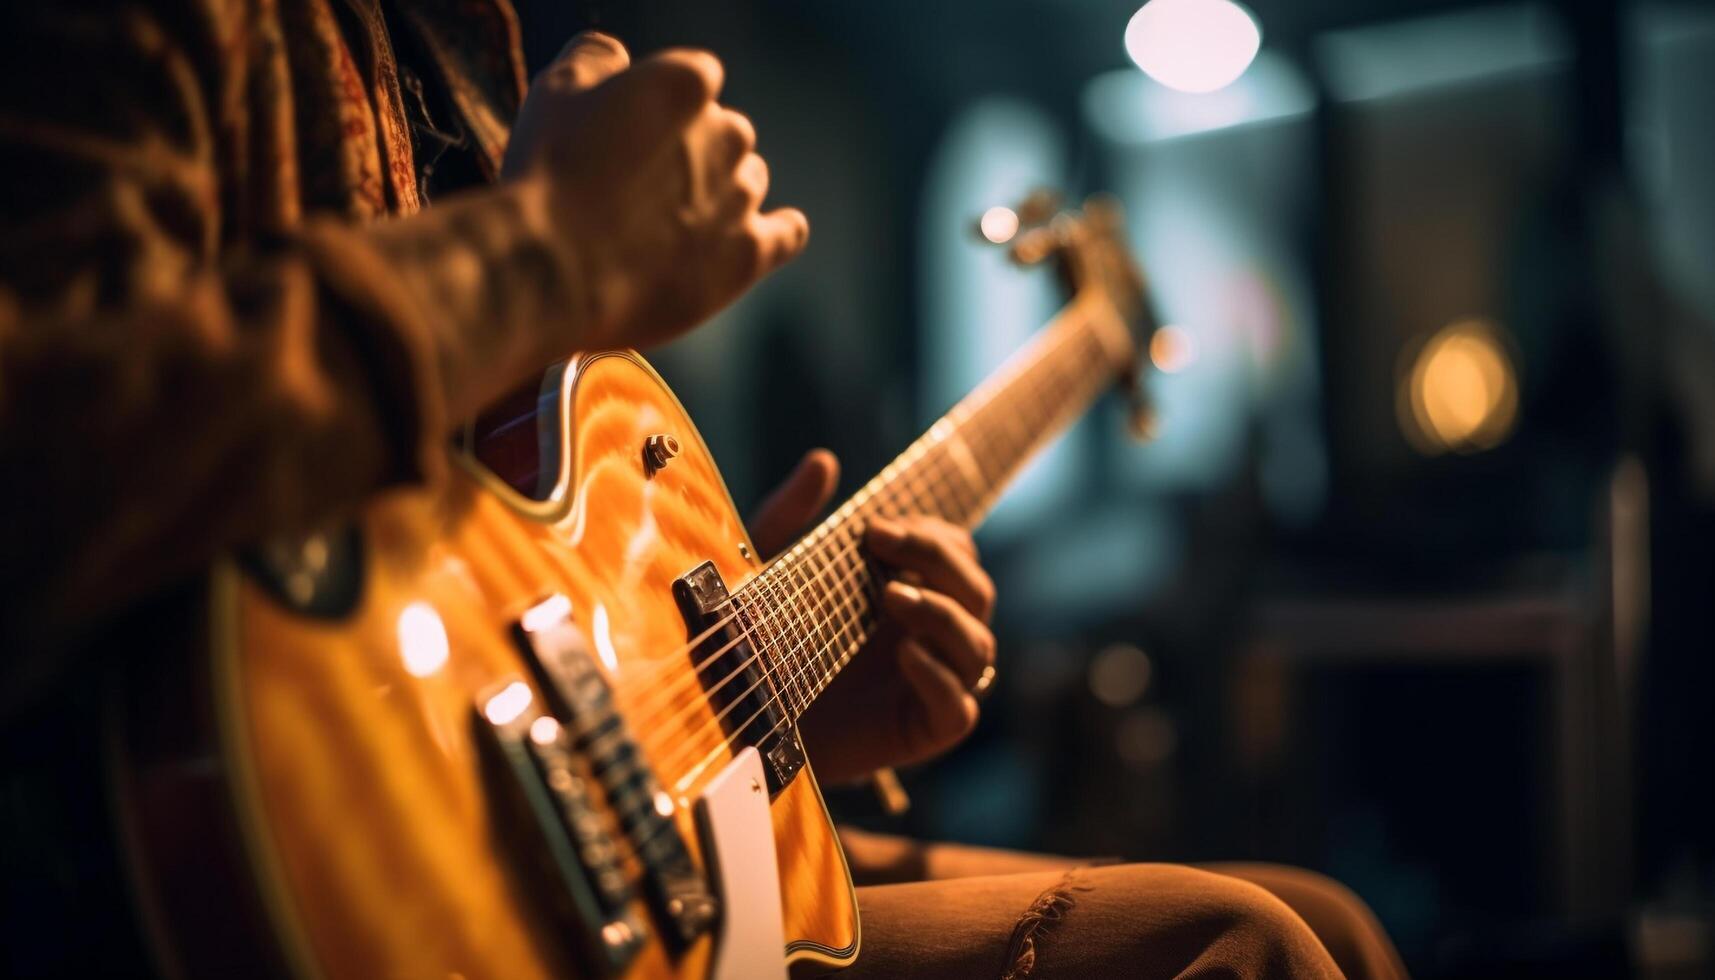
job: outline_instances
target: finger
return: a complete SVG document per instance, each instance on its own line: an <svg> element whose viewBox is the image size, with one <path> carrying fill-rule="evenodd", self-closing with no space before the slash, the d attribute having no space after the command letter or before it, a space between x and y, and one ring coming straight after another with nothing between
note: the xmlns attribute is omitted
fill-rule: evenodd
<svg viewBox="0 0 1715 980"><path fill-rule="evenodd" d="M766 196L770 180L769 170L765 160L759 155L751 153L741 161L734 176L736 195L746 212L757 209Z"/></svg>
<svg viewBox="0 0 1715 980"><path fill-rule="evenodd" d="M649 56L605 83L612 96L599 104L597 120L590 125L594 131L620 134L607 149L616 159L629 159L631 154L652 152L670 141L678 144L691 122L713 101L723 79L720 62L707 52L677 49Z"/></svg>
<svg viewBox="0 0 1715 980"><path fill-rule="evenodd" d="M938 750L968 734L974 727L979 716L979 707L974 697L956 675L941 663L920 644L906 639L898 647L900 669L917 698L920 710L915 719L921 734L932 750Z"/></svg>
<svg viewBox="0 0 1715 980"><path fill-rule="evenodd" d="M837 457L826 449L816 449L806 454L792 473L760 506L749 523L752 540L761 555L770 557L784 548L829 501L838 482L839 468Z"/></svg>
<svg viewBox="0 0 1715 980"><path fill-rule="evenodd" d="M731 185L720 192L720 202L717 209L717 221L736 223L748 220L748 215L757 211L767 194L770 178L767 164L761 156L752 153L741 162L731 177Z"/></svg>
<svg viewBox="0 0 1715 980"><path fill-rule="evenodd" d="M636 65L626 76L628 83L640 93L637 98L651 104L639 108L652 108L662 116L682 125L717 97L724 81L724 69L720 61L710 52L693 49L668 49L652 55Z"/></svg>
<svg viewBox="0 0 1715 980"><path fill-rule="evenodd" d="M987 622L994 608L995 589L992 579L982 567L971 550L963 548L957 539L960 535L944 532L952 526L936 522L914 522L908 524L876 517L870 521L865 542L876 557L895 568L916 573L929 588L950 596L980 620Z"/></svg>
<svg viewBox="0 0 1715 980"><path fill-rule="evenodd" d="M537 81L577 91L588 89L625 70L630 64L628 52L617 39L598 31L583 31L573 36L538 77Z"/></svg>
<svg viewBox="0 0 1715 980"><path fill-rule="evenodd" d="M882 606L885 613L902 627L910 637L926 642L929 648L961 678L967 687L976 683L985 668L993 664L995 651L992 633L964 607L949 597L929 589L921 589L893 580L883 591Z"/></svg>
<svg viewBox="0 0 1715 980"><path fill-rule="evenodd" d="M756 245L757 276L765 275L777 269L802 253L807 244L809 235L809 222L803 212L795 208L780 208L769 212L753 215L748 222L748 230Z"/></svg>
<svg viewBox="0 0 1715 980"><path fill-rule="evenodd" d="M717 106L716 129L711 150L710 163L718 173L728 173L745 162L756 145L756 134L754 124L744 114Z"/></svg>

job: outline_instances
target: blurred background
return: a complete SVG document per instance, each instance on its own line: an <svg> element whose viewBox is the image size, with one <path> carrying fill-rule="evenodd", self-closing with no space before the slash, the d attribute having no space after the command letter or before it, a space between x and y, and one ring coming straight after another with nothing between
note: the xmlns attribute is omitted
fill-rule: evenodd
<svg viewBox="0 0 1715 980"><path fill-rule="evenodd" d="M1123 198L1131 244L1151 276L1164 331L1150 352L1160 434L1146 446L1127 440L1121 401L1101 405L1030 469L978 536L999 587L1000 683L976 735L949 758L904 776L916 806L892 819L861 789L832 793L837 816L878 829L1005 846L1176 861L1290 861L1334 875L1369 900L1419 976L1715 976L1715 810L1710 775L1715 580L1715 8L1662 3L1475 4L1426 0L1112 0L660 0L590 4L520 0L527 47L537 66L593 21L641 52L679 43L713 48L728 64L726 101L752 115L774 172L774 200L804 207L814 228L808 254L714 322L653 357L699 421L741 506L753 505L813 445L835 449L854 490L1052 315L1062 300L1046 270L1017 267L976 233L977 217L1045 185L1074 201L1101 189Z"/></svg>

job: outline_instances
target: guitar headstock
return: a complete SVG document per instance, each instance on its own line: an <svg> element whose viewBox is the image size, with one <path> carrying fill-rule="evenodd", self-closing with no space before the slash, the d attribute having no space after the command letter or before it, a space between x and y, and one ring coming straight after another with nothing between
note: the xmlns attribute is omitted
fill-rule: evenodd
<svg viewBox="0 0 1715 980"><path fill-rule="evenodd" d="M1055 193L1038 189L1013 209L997 209L984 216L978 231L991 242L1007 245L1013 261L1026 265L1053 262L1075 305L1084 304L1098 314L1108 314L1125 329L1114 334L1113 359L1116 373L1132 400L1132 432L1142 439L1154 435L1155 415L1145 400L1141 378L1151 340L1158 326L1144 273L1125 240L1124 215L1117 197L1097 194L1085 200L1080 210L1063 209Z"/></svg>

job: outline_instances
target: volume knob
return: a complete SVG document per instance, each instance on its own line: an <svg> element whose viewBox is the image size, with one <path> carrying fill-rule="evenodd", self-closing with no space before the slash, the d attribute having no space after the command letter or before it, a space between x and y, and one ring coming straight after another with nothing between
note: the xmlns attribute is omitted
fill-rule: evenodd
<svg viewBox="0 0 1715 980"><path fill-rule="evenodd" d="M671 434L653 434L646 439L643 449L643 455L646 474L651 476L662 468L672 459L678 456L681 451L678 441Z"/></svg>

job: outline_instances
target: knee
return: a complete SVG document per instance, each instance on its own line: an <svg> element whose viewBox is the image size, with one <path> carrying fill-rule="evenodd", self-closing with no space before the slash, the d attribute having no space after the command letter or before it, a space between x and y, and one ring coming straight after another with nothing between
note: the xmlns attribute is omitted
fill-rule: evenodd
<svg viewBox="0 0 1715 980"><path fill-rule="evenodd" d="M1237 865L1233 866L1214 866L1213 870L1245 880L1266 889L1285 902L1311 929L1347 975L1354 978L1403 977L1404 971L1389 939L1367 904L1346 886L1326 876L1302 869L1273 865Z"/></svg>
<svg viewBox="0 0 1715 980"><path fill-rule="evenodd" d="M1252 883L1236 879L1228 879L1220 883L1210 911L1216 922L1225 925L1220 942L1243 954L1243 959L1254 966L1253 976L1328 975L1332 972L1325 969L1329 955L1315 933L1302 917L1276 895Z"/></svg>
<svg viewBox="0 0 1715 980"><path fill-rule="evenodd" d="M1145 935L1140 937L1140 954L1153 960L1162 950L1162 940L1171 937L1170 945L1183 972L1194 975L1242 977L1337 977L1341 974L1314 932L1294 910L1265 888L1237 878L1187 867L1153 866L1163 870L1165 878L1145 887L1153 890L1166 884L1166 893L1160 891L1138 910L1145 920Z"/></svg>

